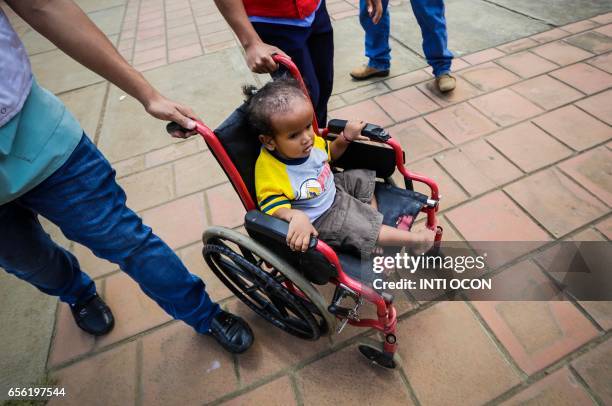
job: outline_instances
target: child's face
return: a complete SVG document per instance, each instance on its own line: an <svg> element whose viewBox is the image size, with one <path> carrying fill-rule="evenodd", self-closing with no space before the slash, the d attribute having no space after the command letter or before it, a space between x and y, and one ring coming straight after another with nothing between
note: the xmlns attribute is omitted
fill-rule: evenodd
<svg viewBox="0 0 612 406"><path fill-rule="evenodd" d="M312 129L313 110L310 102L304 98L297 97L291 101L292 107L289 112L277 114L273 115L271 121L275 132L275 136L264 135L260 135L260 140L268 150L275 151L282 157L288 159L294 159L308 157L313 147L314 139L314 133Z"/></svg>

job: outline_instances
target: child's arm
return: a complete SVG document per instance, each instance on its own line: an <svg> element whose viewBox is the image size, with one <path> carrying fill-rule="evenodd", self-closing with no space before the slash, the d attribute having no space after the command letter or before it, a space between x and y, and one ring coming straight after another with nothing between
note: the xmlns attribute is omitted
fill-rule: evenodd
<svg viewBox="0 0 612 406"><path fill-rule="evenodd" d="M365 140L368 138L360 135L360 134L363 129L367 124L363 121L348 121L348 122L344 130L330 145L330 150L331 160L334 161L338 160L343 154L346 150L350 142L357 140Z"/></svg>
<svg viewBox="0 0 612 406"><path fill-rule="evenodd" d="M273 216L289 222L289 229L287 237L287 242L291 250L305 252L308 248L311 236L311 235L318 236L318 232L310 222L309 218L303 211L283 207L277 210L272 214Z"/></svg>

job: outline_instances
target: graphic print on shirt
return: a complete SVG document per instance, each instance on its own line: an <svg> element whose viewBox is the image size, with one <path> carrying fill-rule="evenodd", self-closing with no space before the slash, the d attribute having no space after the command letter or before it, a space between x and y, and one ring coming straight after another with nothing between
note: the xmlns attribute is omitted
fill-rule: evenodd
<svg viewBox="0 0 612 406"><path fill-rule="evenodd" d="M301 184L299 188L298 193L296 200L303 200L315 198L325 191L325 187L327 180L331 174L331 170L328 164L326 162L322 168L316 179L312 178L305 179Z"/></svg>

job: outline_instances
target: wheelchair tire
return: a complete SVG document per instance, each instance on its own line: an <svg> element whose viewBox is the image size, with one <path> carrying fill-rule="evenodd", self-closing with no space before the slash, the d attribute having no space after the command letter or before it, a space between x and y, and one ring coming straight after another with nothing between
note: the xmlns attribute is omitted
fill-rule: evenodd
<svg viewBox="0 0 612 406"><path fill-rule="evenodd" d="M389 354L385 354L383 348L383 343L375 340L369 337L366 337L361 339L358 343L359 344L358 348L361 354L369 360L373 364L388 369L394 369L399 363L401 366L401 358L397 352L390 356Z"/></svg>
<svg viewBox="0 0 612 406"><path fill-rule="evenodd" d="M213 272L241 301L270 323L286 332L302 339L315 340L332 330L336 319L327 312L327 307L322 296L305 278L289 265L248 236L222 227L212 227L204 233L203 256ZM304 295L297 295L286 287L289 282Z"/></svg>

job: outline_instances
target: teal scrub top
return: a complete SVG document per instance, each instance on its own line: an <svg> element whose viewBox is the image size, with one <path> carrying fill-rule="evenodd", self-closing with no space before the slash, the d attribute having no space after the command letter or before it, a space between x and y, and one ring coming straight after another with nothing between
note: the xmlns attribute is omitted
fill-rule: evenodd
<svg viewBox="0 0 612 406"><path fill-rule="evenodd" d="M32 87L21 111L8 122L0 128L0 205L4 204L17 198L32 189L46 179L64 164L72 153L83 135L83 130L78 122L59 99L41 86L33 79Z"/></svg>

